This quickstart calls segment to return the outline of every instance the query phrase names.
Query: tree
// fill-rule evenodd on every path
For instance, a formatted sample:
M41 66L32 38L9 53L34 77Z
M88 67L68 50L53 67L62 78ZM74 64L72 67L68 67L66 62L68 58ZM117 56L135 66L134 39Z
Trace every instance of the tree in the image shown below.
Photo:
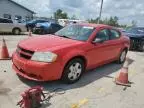
M64 12L60 9L59 9L55 12L54 13L54 18L57 19L68 19L68 16L66 12Z
M97 23L99 19L100 18L92 19L92 18L87 20L89 21L87 22L92 23Z
M114 16L114 25L118 27L119 26L118 22L119 18L116 16Z
M132 21L131 23L132 27L136 27L137 25L137 21L133 20Z
M117 16L113 16L115 17L106 18L102 20L102 19L98 22L101 24L105 24L117 27L119 26L118 21L118 17ZM93 19L87 20L91 23L97 23L99 19L97 17L96 19Z
M76 15L74 15L69 19L76 20L77 19Z

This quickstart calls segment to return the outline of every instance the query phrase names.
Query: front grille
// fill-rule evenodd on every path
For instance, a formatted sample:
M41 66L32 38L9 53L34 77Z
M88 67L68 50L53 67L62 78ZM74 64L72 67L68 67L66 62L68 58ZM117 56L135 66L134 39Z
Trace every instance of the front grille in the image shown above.
M130 41L131 49L139 47L141 44L141 40L139 39L131 38Z
M19 49L20 49L24 52L31 54L35 53L34 52L34 51L27 50L19 47Z
M27 60L31 59L31 58L34 53L34 51L27 50L18 46L17 50L17 54L21 57L25 59L29 59Z
M132 42L138 44L140 43L140 40L138 39L132 39Z
M27 59L31 59L31 56L30 56L20 53L20 57Z
M15 67L18 71L19 69L19 73L20 72L23 74L27 75L29 77L37 79L41 79L43 78L39 75L40 76L30 73L26 73L24 70L20 69L14 64Z

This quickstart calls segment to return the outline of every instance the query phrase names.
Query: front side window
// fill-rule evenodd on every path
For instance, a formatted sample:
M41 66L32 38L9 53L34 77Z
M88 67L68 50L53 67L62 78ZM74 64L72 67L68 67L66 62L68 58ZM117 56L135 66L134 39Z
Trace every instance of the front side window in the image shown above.
M116 39L120 37L120 33L118 31L114 30L110 30L111 33L110 38L111 39Z
M37 20L37 23L42 23L47 22L49 21L41 20Z
M2 23L13 23L12 20L5 19L1 19L0 23L1 22Z
M68 26L67 26L54 34L60 36L61 36L73 39L83 41L89 40L88 39L95 29L94 27L79 25L70 25Z
M104 29L100 31L96 34L96 38L94 39L100 39L104 41L110 40L109 39L109 30L108 29Z
M15 20L19 21L18 22L19 24L22 20L22 16L16 15L15 16Z

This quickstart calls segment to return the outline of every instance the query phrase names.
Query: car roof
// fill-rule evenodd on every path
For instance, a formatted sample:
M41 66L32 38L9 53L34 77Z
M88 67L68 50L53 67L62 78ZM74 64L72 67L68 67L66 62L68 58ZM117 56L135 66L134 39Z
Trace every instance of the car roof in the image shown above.
M30 21L30 22L39 21L47 21L49 20L39 19L33 19L31 20Z
M113 27L108 25L102 24L98 24L86 23L79 23L79 25L88 26L97 28L95 27Z

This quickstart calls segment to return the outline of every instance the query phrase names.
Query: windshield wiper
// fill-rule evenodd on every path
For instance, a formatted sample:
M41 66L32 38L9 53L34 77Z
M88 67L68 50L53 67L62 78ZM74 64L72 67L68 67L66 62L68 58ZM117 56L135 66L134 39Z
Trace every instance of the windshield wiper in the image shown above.
M60 35L54 34L56 36L67 38L71 39L73 39L69 37L64 35Z
M69 37L64 35L60 35L60 37L61 37L72 39Z

